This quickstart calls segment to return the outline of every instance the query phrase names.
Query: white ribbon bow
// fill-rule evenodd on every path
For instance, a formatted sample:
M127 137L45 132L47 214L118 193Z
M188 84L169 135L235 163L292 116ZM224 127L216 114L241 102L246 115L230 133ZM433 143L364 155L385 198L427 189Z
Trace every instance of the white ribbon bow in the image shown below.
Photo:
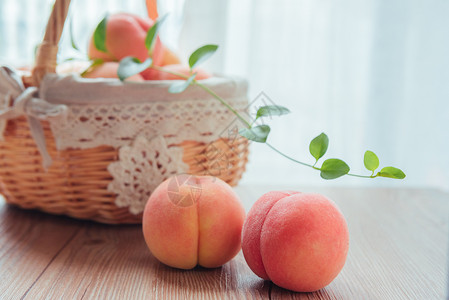
M43 128L39 120L46 120L49 118L59 116L66 116L67 109L67 105L60 105L52 104L42 99L37 98L37 88L33 87L25 88L20 77L15 71L7 67L0 67L0 140L3 140L3 134L6 126L7 120L16 118L23 115L27 116L31 134L42 157L43 161L43 166L46 170L51 164L52 160L47 151Z

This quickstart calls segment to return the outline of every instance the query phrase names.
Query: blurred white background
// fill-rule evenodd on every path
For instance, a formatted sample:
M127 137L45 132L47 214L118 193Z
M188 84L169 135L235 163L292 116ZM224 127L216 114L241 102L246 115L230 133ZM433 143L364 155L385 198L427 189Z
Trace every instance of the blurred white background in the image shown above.
M394 165L404 170L407 175L405 180L378 179L372 180L345 177L332 181L322 181L318 172L292 163L273 152L263 144L252 144L250 162L241 183L261 183L305 185L345 185L435 187L449 190L449 159L446 154L449 144L449 1L445 0L240 0L222 1L200 0L159 0L160 11L171 13L162 35L165 42L178 50L183 58L200 45L208 43L219 43L219 53L204 67L210 71L246 77L250 83L249 99L255 99L262 91L274 102L289 108L293 114L270 120L272 131L269 140L271 144L297 159L313 163L313 159L308 152L308 145L311 139L323 131L330 137L330 145L326 158L337 157L346 161L354 173L370 173L363 168L363 153L368 149L378 154L382 166ZM52 0L0 0L0 64L21 65L33 62L34 49L41 39L52 4ZM106 12L128 11L141 15L146 13L144 0L72 0L71 12L74 36L80 48L86 49L88 37ZM60 60L76 55L70 48L70 37L66 29L62 42Z

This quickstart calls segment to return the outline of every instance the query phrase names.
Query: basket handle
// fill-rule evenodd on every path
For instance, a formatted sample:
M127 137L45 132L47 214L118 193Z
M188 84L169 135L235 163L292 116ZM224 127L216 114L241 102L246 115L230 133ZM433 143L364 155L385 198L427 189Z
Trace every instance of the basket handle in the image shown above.
M39 46L37 50L35 65L31 73L31 85L35 86L39 86L41 81L47 73L54 73L56 72L58 45L64 26L67 16L69 7L71 0L55 0L52 12L49 18L46 29L43 41ZM157 18L157 0L145 0L149 12L154 15L153 19Z
M39 86L40 82L47 73L56 73L56 64L58 49L58 44L61 36L68 11L70 0L55 0L52 12L48 21L43 41L39 46L37 50L35 65L32 71L32 85Z

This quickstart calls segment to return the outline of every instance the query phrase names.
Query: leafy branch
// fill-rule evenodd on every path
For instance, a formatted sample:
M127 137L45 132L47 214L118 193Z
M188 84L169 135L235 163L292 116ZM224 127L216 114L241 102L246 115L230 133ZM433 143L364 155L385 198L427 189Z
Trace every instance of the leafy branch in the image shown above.
M161 25L166 20L166 14L162 17L157 19L147 32L145 40L145 46L148 52L149 58L142 62L138 58L131 56L127 56L120 60L119 65L117 72L118 78L122 81L131 76L139 73L149 68L153 67L153 60L151 57L154 49L154 45L157 38L157 35Z
M65 61L82 60L89 61L90 64L80 73L80 76L83 77L89 72L93 70L96 67L103 64L104 60L100 58L93 59L89 59L87 54L80 49L75 40L73 30L73 19L71 19L69 29L69 33L71 46L73 50L83 57L79 58L72 57L65 59ZM106 28L108 16L107 14L97 26L94 32L93 39L94 45L99 51L103 52L107 52L106 45Z
M186 75L164 69L163 67L153 65L153 60L149 58L143 62L134 57L126 57L121 60L118 71L118 76L122 81L128 77L141 72L146 69L150 68L175 75L183 79L179 81L174 81L169 88L169 93L180 93L187 89L190 85L197 85L230 110L246 127L239 130L239 134L251 141L260 143L264 143L270 148L287 159L291 161L313 169L320 171L320 176L324 179L335 179L345 175L364 178L371 178L382 177L398 179L402 179L406 177L403 171L395 167L388 166L375 173L379 166L379 160L376 154L369 150L364 153L364 164L367 170L372 173L368 175L362 175L349 173L350 168L343 160L336 158L325 159L319 168L317 165L321 158L326 154L329 144L329 138L324 132L313 139L309 145L309 151L315 160L313 163L309 164L295 159L282 152L267 142L268 137L271 130L270 126L265 124L259 125L255 122L264 117L281 116L290 113L289 109L285 107L277 105L271 105L260 107L257 111L255 119L250 123L222 98L213 91L203 84L195 79L196 75L193 69L206 60L214 54L219 47L216 45L206 45L197 49L190 55L189 59L190 75ZM145 42L146 47L151 55L153 43L156 38L157 32L164 18L157 20L149 30Z

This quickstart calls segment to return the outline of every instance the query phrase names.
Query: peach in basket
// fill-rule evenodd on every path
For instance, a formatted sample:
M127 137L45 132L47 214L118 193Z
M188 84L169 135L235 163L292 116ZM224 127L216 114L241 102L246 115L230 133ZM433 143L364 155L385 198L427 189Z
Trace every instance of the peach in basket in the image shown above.
M150 18L142 18L138 16L127 13L112 14L106 18L106 38L105 43L106 51L98 50L95 44L93 35L89 42L88 55L90 59L101 59L104 61L118 61L127 56L134 56L143 61L150 56L145 46L145 40L147 32L154 23ZM154 48L152 55L155 65L159 65L162 60L162 45L159 39L157 39Z
M172 86L183 81L154 80L139 84L131 84L112 79L85 79L65 73L84 72L75 64L65 69L61 66L56 74L55 66L59 40L70 1L56 0L47 28L43 43L38 48L35 64L26 85L17 71L7 67L0 67L0 134L3 138L0 142L0 193L4 195L7 202L28 209L37 209L55 214L60 214L107 223L141 223L143 209L148 198L158 185L174 174L187 173L199 175L214 174L230 185L236 185L245 170L248 154L248 141L244 138L234 134L240 125L232 112L196 84L177 94L168 91ZM201 86L214 92L225 100L238 112L243 113L248 105L246 79L216 76L202 81ZM127 15L127 20L133 24L130 28L141 30L135 37L143 38L139 20ZM158 41L154 38L155 48L143 43L141 53L148 54L148 47L155 55ZM112 73L104 71L96 76L106 77ZM117 62L107 61L104 66L114 66ZM118 56L110 46L113 51L107 54ZM104 40L108 45L108 35Z

